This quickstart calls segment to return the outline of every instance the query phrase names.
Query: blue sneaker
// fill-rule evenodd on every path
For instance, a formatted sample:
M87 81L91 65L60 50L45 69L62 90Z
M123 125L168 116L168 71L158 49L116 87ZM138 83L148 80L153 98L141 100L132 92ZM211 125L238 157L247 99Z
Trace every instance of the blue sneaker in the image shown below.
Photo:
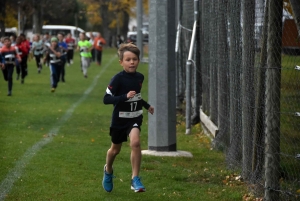
M110 192L113 190L113 180L111 179L115 178L112 172L111 174L110 174L106 172L106 165L104 165L104 174L103 178L102 185L105 191Z
M137 176L135 176L131 181L131 189L135 191L133 192L145 192L146 190L144 186L141 182L139 177Z

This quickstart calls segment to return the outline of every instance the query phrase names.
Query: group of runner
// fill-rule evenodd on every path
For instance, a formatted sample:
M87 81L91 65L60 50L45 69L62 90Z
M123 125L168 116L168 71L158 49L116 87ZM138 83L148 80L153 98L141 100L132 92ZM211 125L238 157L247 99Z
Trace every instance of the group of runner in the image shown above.
M25 77L28 75L28 67L27 62L32 56L35 60L38 74L40 73L44 65L48 66L50 70L51 82L51 92L54 92L59 81L65 82L65 65L69 65L73 64L74 50L79 49L81 60L80 68L85 78L87 78L87 70L93 60L99 65L101 65L102 53L102 46L106 44L106 42L99 32L95 36L90 32L90 40L85 33L80 33L78 42L74 39L70 33L65 36L61 33L59 33L55 36L51 36L47 33L41 37L39 34L34 34L32 43L27 39L24 34L21 34L17 37L14 36L1 38L0 45L0 65L4 78L4 80L8 82L8 96L12 96L13 77L14 67L16 67L17 75L16 79L19 80L21 76L21 83L24 84Z

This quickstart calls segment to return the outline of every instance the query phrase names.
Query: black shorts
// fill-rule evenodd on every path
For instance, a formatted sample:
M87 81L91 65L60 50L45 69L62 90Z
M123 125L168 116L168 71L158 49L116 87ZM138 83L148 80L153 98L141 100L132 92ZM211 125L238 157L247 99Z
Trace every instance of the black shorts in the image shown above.
M133 119L129 121L126 127L119 129L121 128L114 128L110 127L110 131L111 141L115 144L119 144L127 141L127 137L128 137L130 133L133 128L137 128L141 131L142 120L139 118L135 119Z

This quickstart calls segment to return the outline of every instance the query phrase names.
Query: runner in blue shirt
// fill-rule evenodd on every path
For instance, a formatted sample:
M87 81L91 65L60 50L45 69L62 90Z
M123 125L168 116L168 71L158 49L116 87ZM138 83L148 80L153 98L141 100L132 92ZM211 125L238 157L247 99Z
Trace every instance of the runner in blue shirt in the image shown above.
M62 33L60 33L57 35L58 39L58 45L62 50L63 48L63 53L60 59L61 59L62 62L61 67L61 76L60 80L63 82L65 82L65 65L67 61L67 56L68 46L66 42L63 41L64 37Z

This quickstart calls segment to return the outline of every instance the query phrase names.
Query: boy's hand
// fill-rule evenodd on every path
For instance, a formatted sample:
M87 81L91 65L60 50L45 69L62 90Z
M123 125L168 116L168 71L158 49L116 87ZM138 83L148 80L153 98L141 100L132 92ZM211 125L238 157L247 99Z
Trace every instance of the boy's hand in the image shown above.
M128 100L129 99L134 97L136 93L135 91L129 91L127 95Z
M149 113L153 115L154 113L154 107L150 106L148 110Z
M1 67L4 71L5 68L5 64L3 63L2 62Z

